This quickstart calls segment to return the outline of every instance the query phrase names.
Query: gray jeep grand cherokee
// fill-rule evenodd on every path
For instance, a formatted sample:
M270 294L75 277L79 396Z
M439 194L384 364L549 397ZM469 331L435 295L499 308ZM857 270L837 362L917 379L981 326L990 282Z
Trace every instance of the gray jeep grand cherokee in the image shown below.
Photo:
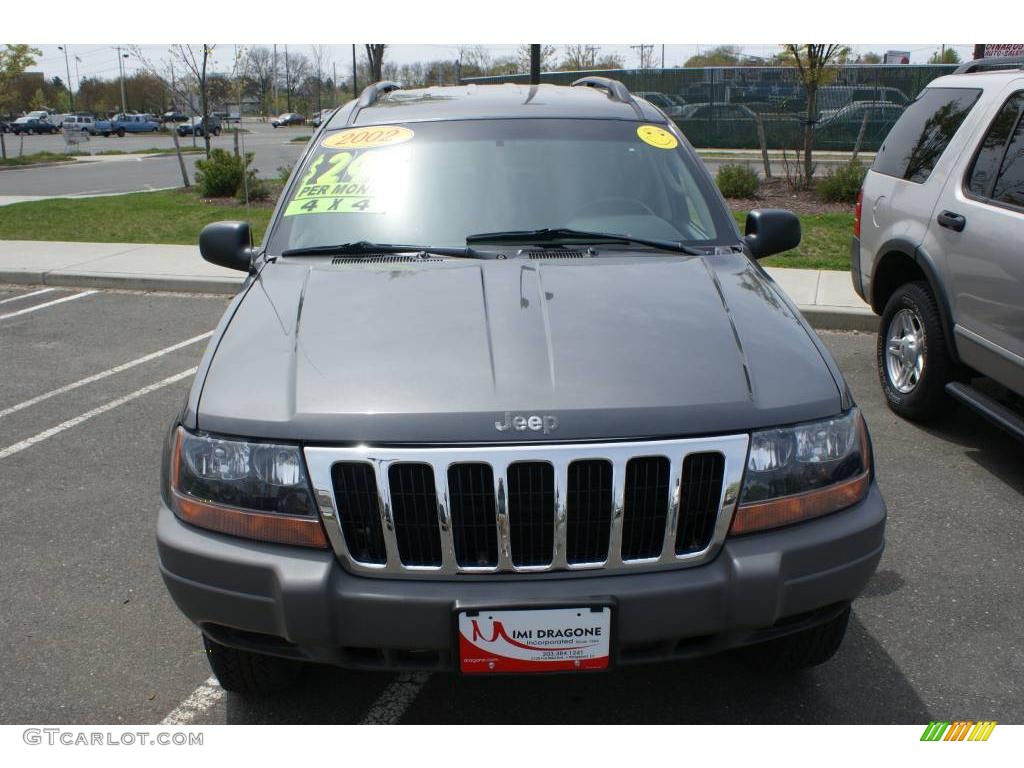
M380 82L334 114L315 134L279 202L263 244L253 249L245 222L210 224L199 238L205 259L250 273L212 338L184 408L169 430L157 535L161 572L177 605L201 629L212 668L225 688L250 692L285 685L308 662L376 669L451 669L470 674L589 670L738 649L761 667L796 668L825 662L842 641L851 607L881 558L886 510L874 480L869 435L845 381L821 342L756 260L799 243L799 221L784 210L752 211L742 238L710 177L674 123L616 81L586 77L570 87L512 85L405 90Z

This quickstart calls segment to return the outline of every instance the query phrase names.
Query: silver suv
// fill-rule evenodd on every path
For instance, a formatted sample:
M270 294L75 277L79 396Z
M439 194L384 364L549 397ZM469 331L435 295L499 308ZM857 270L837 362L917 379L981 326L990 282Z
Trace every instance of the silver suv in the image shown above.
M934 81L912 102L890 132L864 182L858 203L851 257L853 286L881 317L877 348L879 378L891 410L909 419L924 420L938 415L951 397L971 407L1024 440L1024 426L1019 398L1024 394L1024 90L1024 58L978 60Z

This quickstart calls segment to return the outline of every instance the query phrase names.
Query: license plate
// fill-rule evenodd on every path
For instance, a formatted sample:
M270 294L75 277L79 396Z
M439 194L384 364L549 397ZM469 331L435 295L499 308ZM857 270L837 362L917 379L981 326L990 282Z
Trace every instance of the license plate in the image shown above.
M592 607L536 609L528 610L484 610L460 612L458 616L460 667L462 672L471 674L490 673L521 673L607 669L609 662L611 607Z

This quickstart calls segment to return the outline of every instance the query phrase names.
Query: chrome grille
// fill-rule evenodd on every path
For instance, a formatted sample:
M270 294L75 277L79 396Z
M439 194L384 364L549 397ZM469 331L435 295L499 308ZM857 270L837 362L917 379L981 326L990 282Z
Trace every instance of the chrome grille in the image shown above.
M308 448L304 451L322 517L338 558L354 572L391 576L440 577L462 574L488 574L563 571L638 571L695 565L712 557L724 539L734 511L747 450L747 435L684 440L596 444L534 445L470 448Z

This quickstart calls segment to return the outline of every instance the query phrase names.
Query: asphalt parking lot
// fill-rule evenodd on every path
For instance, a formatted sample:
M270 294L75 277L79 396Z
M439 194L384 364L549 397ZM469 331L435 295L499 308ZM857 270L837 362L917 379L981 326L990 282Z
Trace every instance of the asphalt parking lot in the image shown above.
M939 427L926 429L900 420L886 410L875 379L873 336L823 332L867 417L874 439L879 481L889 506L888 546L879 571L856 606L845 644L832 662L792 677L753 673L728 656L677 664L626 668L595 676L472 680L446 674L401 676L323 669L309 675L297 690L271 698L247 700L203 683L211 676L195 629L176 611L158 575L154 538L162 434L187 391L207 337L227 304L224 297L0 286L0 624L8 649L0 663L0 723L157 723L163 720L203 723L363 722L444 723L922 723L943 718L1024 722L1024 602L1021 598L1021 520L1024 480L1020 445L965 410L953 410Z
M69 196L123 193L181 186L181 176L176 156L172 154L156 154L138 158L86 158L74 164L31 168L0 168L0 196ZM268 123L248 122L243 125L248 132L241 134L245 150L255 154L253 164L261 177L276 177L279 166L291 166L300 155L306 143L290 141L296 137L309 136L316 130L308 125L274 129ZM85 155L112 149L130 153L152 148L173 148L173 141L168 132L93 138L79 147ZM25 136L19 137L7 134L5 139L9 156L47 151L61 153L66 151L63 134ZM235 138L229 132L211 138L212 145L232 152ZM196 161L204 156L200 154L185 154L190 179L194 179ZM182 147L192 147L192 137L179 138ZM200 136L195 143L201 147L203 142Z

